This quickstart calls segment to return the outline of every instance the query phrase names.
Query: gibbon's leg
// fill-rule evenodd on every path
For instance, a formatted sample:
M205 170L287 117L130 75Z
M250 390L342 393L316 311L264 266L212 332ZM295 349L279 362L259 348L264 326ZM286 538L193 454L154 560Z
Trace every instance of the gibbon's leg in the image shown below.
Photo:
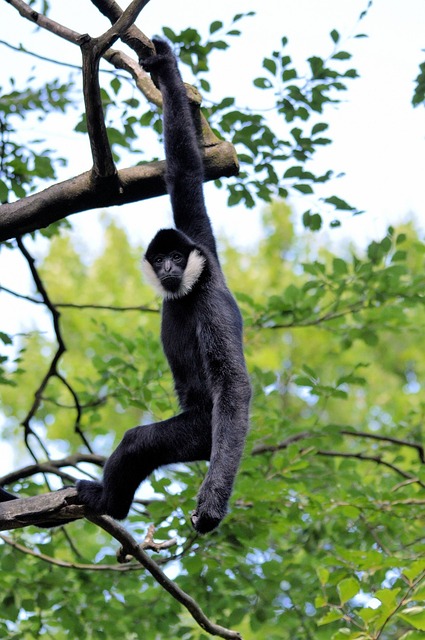
M104 470L102 482L79 481L77 485L79 496L84 504L97 513L110 515L120 520L127 516L136 491L141 482L155 469L168 464L201 460L209 460L211 452L211 416L209 412L196 409L190 409L177 416L157 423L133 428L126 432L121 442L107 461Z

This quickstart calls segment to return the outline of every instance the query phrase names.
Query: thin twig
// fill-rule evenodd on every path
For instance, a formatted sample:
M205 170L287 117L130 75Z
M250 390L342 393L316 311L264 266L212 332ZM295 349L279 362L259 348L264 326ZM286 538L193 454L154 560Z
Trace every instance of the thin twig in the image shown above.
M328 457L336 457L349 458L373 462L379 465L382 465L390 469L399 475L416 483L425 488L425 483L421 481L418 477L412 475L404 471L395 465L382 459L380 456L372 456L361 453L355 453L341 452L329 450L317 450L314 452L318 455Z
M156 314L160 312L159 308L146 307L141 305L135 306L124 306L106 305L91 303L77 303L55 302L52 304L57 308L67 308L81 310L91 309L95 310L122 311L142 311ZM38 299L27 295L21 294L6 287L0 284L0 291L2 291L17 298L36 304L44 305L45 303L42 299Z
M425 488L425 483L415 476L404 471L400 468L392 463L385 460L379 455L374 456L361 453L341 452L330 450L315 449L313 454L328 457L340 457L351 458L366 461L370 461L385 466L404 478L410 483L416 483ZM276 445L268 445L260 444L254 447L251 452L252 455L257 455L265 453L274 453L280 450L286 449L291 443L310 438L319 437L323 434L312 432L300 432L289 437ZM345 429L341 429L338 433L349 436L358 437L370 438L416 449L422 462L423 451L423 447L418 444L390 437L382 436L378 436L364 432L358 432Z
M388 615L384 621L378 633L375 637L375 640L379 640L381 637L388 623L395 614L408 602L411 595L419 584L425 579L425 570L423 570L416 579L411 582L409 587L402 598L394 608Z
M49 460L44 463L38 463L24 467L0 477L0 486L11 484L17 481L34 475L38 473L52 473L57 474L58 470L64 467L77 467L78 464L83 463L89 463L102 467L107 459L103 456L91 453L89 454L78 453L56 460Z
M21 237L17 237L17 244L28 265L36 287L41 296L43 302L49 311L52 317L53 327L57 343L57 349L53 357L49 367L34 395L34 401L22 424L25 430L25 442L29 448L28 437L31 434L37 438L47 458L50 458L47 450L41 440L31 428L30 424L41 403L43 393L52 377L57 377L72 395L75 403L75 407L77 414L75 429L90 453L93 453L89 443L83 434L80 427L81 410L77 395L69 383L59 371L58 366L59 361L66 350L65 343L62 336L60 324L60 313L52 302L35 265L35 261L25 246ZM38 462L37 458L32 454L35 462Z
M81 65L74 64L65 62L35 53L24 48L22 45L18 47L11 44L5 41L0 39L0 45L3 45L12 50L16 52L25 54L33 57L44 62L48 62L56 65L61 66L75 70L81 72L82 68ZM114 70L110 69L100 69L100 73L105 73L119 77L123 79L128 79L126 76L118 75Z
M417 450L420 461L425 464L425 452L424 447L420 444L416 443L412 443L408 441L401 439L388 436L380 435L367 432L362 432L351 430L343 429L339 432L344 435L372 439L379 441L384 441L406 447L412 448Z
M88 564L74 563L55 558L30 549L19 543L7 536L0 534L0 538L8 545L21 552L53 565L63 568L75 569L81 571L105 571L124 572L144 569L141 564L129 564L117 566L116 565Z

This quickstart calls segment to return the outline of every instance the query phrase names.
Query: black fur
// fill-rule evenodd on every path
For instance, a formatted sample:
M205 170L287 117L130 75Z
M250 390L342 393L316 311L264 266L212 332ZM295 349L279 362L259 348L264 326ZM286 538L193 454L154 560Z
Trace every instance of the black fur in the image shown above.
M77 486L81 500L97 513L106 513L119 519L126 517L139 484L156 468L172 463L210 460L209 470L199 491L197 507L192 516L193 527L202 534L216 528L226 514L248 427L248 415L251 392L242 349L242 322L238 307L226 285L218 259L215 241L203 198L203 166L190 106L174 55L166 42L155 39L156 54L143 63L145 68L154 74L163 96L165 145L167 164L166 184L171 200L176 230L161 230L149 245L145 258L164 292L161 336L164 350L172 371L182 413L165 421L129 430L106 464L102 482L80 481ZM167 296L167 283L161 280L160 267L156 268L155 260L158 255L171 256L173 251L182 252L186 265L195 254L201 261L194 283L186 293Z
M13 500L18 499L17 496L14 495L6 491L4 488L0 487L0 503Z

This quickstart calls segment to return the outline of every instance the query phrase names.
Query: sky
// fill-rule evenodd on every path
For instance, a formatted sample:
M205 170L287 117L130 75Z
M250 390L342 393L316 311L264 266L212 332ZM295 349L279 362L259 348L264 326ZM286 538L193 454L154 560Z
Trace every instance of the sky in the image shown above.
M388 225L414 218L423 236L425 229L424 170L425 166L425 119L423 106L414 110L410 103L419 65L425 58L425 0L375 0L366 17L359 23L359 15L367 6L367 0L219 0L213 3L196 0L151 0L135 23L149 36L162 32L163 25L178 31L191 26L206 34L211 21L219 19L230 26L234 14L253 10L258 15L238 23L244 34L233 40L231 49L213 54L210 99L217 102L226 95L236 95L236 104L264 110L272 106L271 97L253 88L252 79L262 74L262 59L280 46L282 35L289 38L288 50L298 68L311 55L327 56L332 51L331 30L338 29L345 48L353 54L351 65L359 71L360 79L350 82L342 104L325 112L324 120L330 123L329 135L334 143L316 153L313 170L319 173L331 167L346 174L330 187L330 194L335 193L366 213L356 217L346 216L340 229L330 231L326 228L319 234L323 242L356 242L363 246L369 239L382 237ZM64 62L80 64L79 49L22 18L5 0L0 0L0 51L5 61L0 72L0 86L6 86L9 76L15 77L18 88L29 77L31 68L40 83L52 77L68 78L69 70L11 50L1 43L6 42ZM253 246L261 233L261 214L264 204L247 211L243 206L227 209L225 193L208 184L204 190L214 229L242 248ZM41 122L22 122L22 136L44 137L70 160L68 167L61 169L60 178L65 179L91 168L91 159L87 137L71 133L78 115L69 115L69 129L60 117ZM112 214L129 232L131 238L146 245L158 228L170 224L170 207L165 197L112 209ZM52 0L51 18L79 32L100 35L110 26L88 0ZM46 320L27 304L0 292L0 330L13 333L36 325L47 328ZM17 254L0 250L0 283L22 293L34 293L26 266ZM99 251L102 236L99 216L93 211L72 216L79 242L88 252ZM295 220L309 207L305 197L290 200ZM42 256L46 245L40 241L30 249ZM365 33L369 38L351 39L357 33ZM121 1L122 8L130 3Z

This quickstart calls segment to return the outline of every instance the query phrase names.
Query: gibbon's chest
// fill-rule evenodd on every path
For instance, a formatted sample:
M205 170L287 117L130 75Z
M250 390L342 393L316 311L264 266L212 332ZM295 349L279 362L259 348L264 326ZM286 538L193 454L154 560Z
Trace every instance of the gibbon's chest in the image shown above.
M201 363L200 346L199 342L202 331L203 314L198 312L187 300L185 305L176 300L164 302L162 314L161 336L164 352L171 366L179 369L194 366L200 366Z

